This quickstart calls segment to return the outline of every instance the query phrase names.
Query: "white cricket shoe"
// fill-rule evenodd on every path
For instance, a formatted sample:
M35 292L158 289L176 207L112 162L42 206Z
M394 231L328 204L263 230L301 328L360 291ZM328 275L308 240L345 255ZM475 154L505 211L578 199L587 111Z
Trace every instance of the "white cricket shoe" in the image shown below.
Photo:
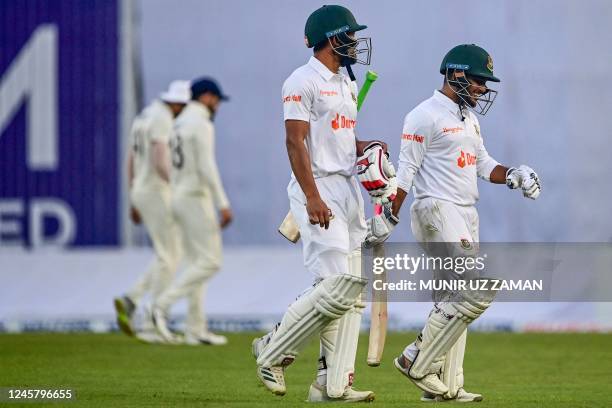
M398 358L394 358L394 365L399 372L406 377L416 386L420 389L431 394L438 395L443 395L448 392L448 388L439 378L437 374L432 373L427 375L421 379L415 379L410 376L409 371L410 367L406 368L399 363Z
M225 345L229 342L225 336L219 335L211 332L207 332L199 335L195 335L187 333L184 338L184 343L188 345L211 345L216 346Z
M166 342L157 331L144 330L142 331L136 332L135 338L143 343L150 344L165 344Z
M284 377L284 367L280 366L267 367L257 366L257 375L260 380L266 388L276 395L282 396L286 394L286 389Z
M326 387L322 386L315 381L311 385L309 391L307 402L344 402L348 403L361 402L372 402L375 398L375 394L371 391L358 391L349 386L345 390L344 394L339 398L330 398L327 394Z
M158 333L166 343L171 344L181 344L181 338L174 333L168 328L167 321L166 313L162 309L158 307L153 307L151 313L152 322L156 329Z
M460 388L457 393L457 396L454 398L446 398L442 396L424 392L420 400L423 402L456 402L460 403L479 402L483 401L483 396L480 394L467 392L462 388Z

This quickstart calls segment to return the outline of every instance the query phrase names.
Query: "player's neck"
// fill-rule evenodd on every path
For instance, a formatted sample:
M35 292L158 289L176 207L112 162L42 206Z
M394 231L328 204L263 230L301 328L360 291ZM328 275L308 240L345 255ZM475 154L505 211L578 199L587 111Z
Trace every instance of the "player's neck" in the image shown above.
M317 52L313 55L316 58L332 72L334 73L338 73L340 68L340 63L338 59L334 54L327 53L323 52Z
M439 92L446 96L454 102L458 104L459 104L459 99L455 92L449 87L447 86L443 86L443 87Z

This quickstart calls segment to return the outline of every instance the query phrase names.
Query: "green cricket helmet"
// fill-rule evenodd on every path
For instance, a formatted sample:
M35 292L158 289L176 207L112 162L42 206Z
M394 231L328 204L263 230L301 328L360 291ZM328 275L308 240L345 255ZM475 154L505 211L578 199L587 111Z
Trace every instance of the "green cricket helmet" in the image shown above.
M314 47L329 41L333 49L338 55L342 56L343 65L350 65L356 63L360 63L369 66L371 54L371 41L369 37L359 38L354 38L348 35L367 28L367 26L358 24L353 14L345 7L337 5L325 5L316 10L308 17L305 27L305 41L308 48ZM336 45L331 42L331 38L336 38Z
M477 113L485 115L492 105L498 92L487 87L487 91L479 96L472 95L468 90L470 84L466 78L471 78L484 84L487 81L500 82L500 79L495 76L493 72L493 61L489 53L482 48L474 44L462 44L451 49L445 56L440 67L440 73L445 75L447 81L464 104L470 107Z

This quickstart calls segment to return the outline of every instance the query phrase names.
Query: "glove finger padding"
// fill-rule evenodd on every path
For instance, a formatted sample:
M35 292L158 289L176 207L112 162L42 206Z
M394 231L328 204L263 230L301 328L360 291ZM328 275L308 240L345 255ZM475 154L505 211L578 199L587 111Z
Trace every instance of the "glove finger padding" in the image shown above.
M527 178L523 180L522 191L523 189L523 195L528 198L536 200L539 195L541 191L541 187L540 183L539 178L536 173L532 171Z
M515 189L520 187L523 192L523 195L528 198L535 199L538 197L541 191L541 186L539 178L533 169L525 165L522 165L517 168L509 168L506 174L506 184L510 189Z
M395 199L397 190L397 181L396 177L392 177L394 178L389 179L389 183L388 187L384 190L382 194L378 196L370 195L371 201L374 205L382 205L391 203Z
M357 159L357 175L360 182L372 198L373 204L384 204L392 201L395 197L397 189L396 173L393 164L389 162L388 155L384 153L382 144L377 142L373 142L366 147L362 156Z

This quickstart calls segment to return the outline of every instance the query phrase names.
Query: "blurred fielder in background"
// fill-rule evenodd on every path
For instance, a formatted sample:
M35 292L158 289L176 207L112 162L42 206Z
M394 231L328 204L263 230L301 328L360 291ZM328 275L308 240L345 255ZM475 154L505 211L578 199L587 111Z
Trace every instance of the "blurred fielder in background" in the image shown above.
M182 236L183 251L186 257L186 269L166 291L156 299L153 310L153 321L160 335L168 342L179 342L179 338L169 330L166 317L171 306L180 298L188 297L188 306L184 342L190 344L222 345L227 343L227 338L208 331L207 318L202 309L202 298L206 291L209 279L219 270L222 260L222 247L221 228L225 228L232 220L232 212L221 181L215 158L215 134L213 120L221 101L228 100L214 80L206 78L193 81L191 86L192 100L177 119L171 141L172 155L172 186L173 190L172 209ZM220 222L216 211L220 212Z
M464 44L455 47L446 54L439 70L445 79L442 89L434 91L434 95L413 109L405 118L399 159L397 196L392 205L392 214L385 212L373 218L366 242L370 245L385 241L397 222L402 203L413 185L416 192L415 200L411 208L411 225L414 236L430 256L474 257L477 253L479 238L479 218L474 206L478 199L477 177L496 184L506 184L512 189L520 188L526 198L537 199L541 189L538 177L532 169L523 165L517 168L504 167L490 157L484 146L478 119L472 111L485 116L494 101L497 92L487 87L486 81L501 82L493 73L493 61L485 50L475 45ZM463 388L463 360L466 342L467 326L488 308L494 296L491 292L463 291L437 300L424 329L394 362L396 368L424 392L423 401L455 400L460 402L481 401L482 395L466 392Z
M306 22L305 33L306 45L314 50L314 56L304 65L295 70L284 83L282 92L287 149L293 173L288 188L291 210L302 237L304 265L315 277L315 284L304 292L288 309L279 325L269 334L253 341L253 352L257 360L259 380L276 395L286 394L284 370L313 336L320 336L320 357L317 375L309 389L308 402L344 401L348 402L369 401L375 399L372 391L356 391L352 387L360 324L364 306L360 296L366 281L361 276L361 245L366 233L364 206L358 183L354 176L357 157L367 148L383 150L383 144L357 141L354 131L357 113L357 87L353 79L339 71L344 65L352 78L351 64L369 64L371 51L370 38L355 38L355 33L368 27L357 23L352 13L344 7L331 5L322 7L312 13Z
M134 120L131 132L131 148L128 158L128 181L130 192L132 221L137 224L143 222L151 239L155 252L155 258L149 268L137 283L124 295L114 299L118 325L124 333L130 336L136 335L133 320L134 313L142 298L149 291L154 302L169 285L176 270L179 257L179 244L174 221L171 212L170 167L169 142L175 117L181 112L190 99L191 95L189 81L175 81L170 84L168 91L162 94L140 113Z

